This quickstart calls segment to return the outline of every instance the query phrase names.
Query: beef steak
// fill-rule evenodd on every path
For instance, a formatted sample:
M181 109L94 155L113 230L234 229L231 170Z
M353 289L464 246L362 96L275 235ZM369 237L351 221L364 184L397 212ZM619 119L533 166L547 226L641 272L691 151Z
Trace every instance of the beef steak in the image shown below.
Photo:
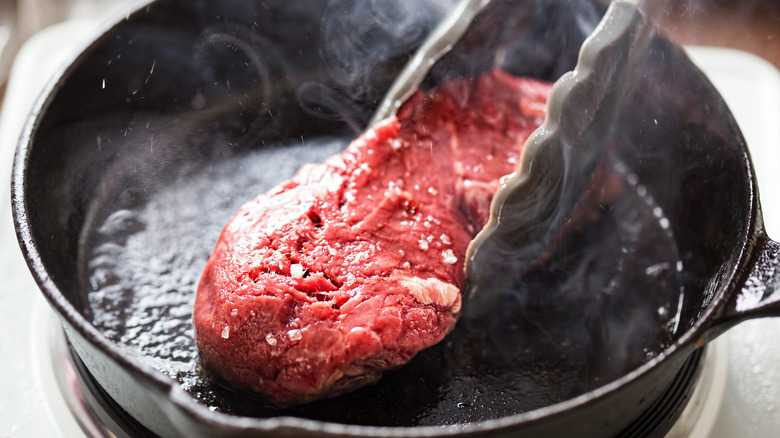
M283 406L334 396L378 380L382 371L405 363L421 350L441 341L455 323L461 306L460 289L465 282L463 264L468 243L488 220L490 202L503 177L515 171L525 139L542 122L549 84L494 71L475 78L452 80L427 93L418 92L402 106L397 117L380 123L324 163L304 166L294 177L244 205L224 228L198 286L194 315L197 345L205 365L238 389L260 392L269 402Z

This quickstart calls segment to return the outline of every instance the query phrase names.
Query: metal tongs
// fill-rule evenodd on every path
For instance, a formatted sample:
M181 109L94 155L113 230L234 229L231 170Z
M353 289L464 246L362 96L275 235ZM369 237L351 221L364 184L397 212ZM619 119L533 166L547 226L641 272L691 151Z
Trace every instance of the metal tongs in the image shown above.
M489 314L492 301L488 297L497 293L508 293L526 268L530 270L546 261L562 237L569 233L585 204L596 202L594 192L601 189L595 181L605 160L612 160L616 170L621 167L620 158L611 153L615 141L620 141L620 127L616 122L622 112L631 110L626 99L642 74L642 63L655 34L655 28L637 6L639 0L621 0L612 2L597 28L582 45L576 68L556 81L549 95L545 121L527 140L522 153L519 169L497 192L492 202L490 221L471 243L465 264L470 285L464 295L466 317L479 318Z

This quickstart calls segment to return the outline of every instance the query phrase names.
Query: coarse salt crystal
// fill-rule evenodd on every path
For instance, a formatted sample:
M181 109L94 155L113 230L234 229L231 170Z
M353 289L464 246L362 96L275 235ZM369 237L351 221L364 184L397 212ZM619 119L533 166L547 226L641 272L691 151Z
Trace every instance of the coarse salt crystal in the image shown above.
M419 243L419 245L420 249L424 250L428 250L429 248L429 243L428 241L424 239L420 239L418 243Z
M440 237L441 241L446 245L450 245L452 242L449 236L445 234L442 234Z
M446 250L442 252L442 254L443 262L447 264L455 264L458 260L451 248Z
M236 316L238 312L238 310L239 309L235 308L231 310L230 315L232 316Z
M228 339L230 334L230 330L229 326L225 326L222 331L221 333L221 337L224 339Z
M268 333L265 338L266 342L271 346L276 346L277 342L277 340L275 336L272 335L274 334Z
M292 264L290 267L290 274L292 278L302 278L304 273L304 269L302 265L298 264Z
M294 330L289 330L287 333L289 339L293 342L297 342L301 340L302 338L302 334L301 330L297 329L292 329Z

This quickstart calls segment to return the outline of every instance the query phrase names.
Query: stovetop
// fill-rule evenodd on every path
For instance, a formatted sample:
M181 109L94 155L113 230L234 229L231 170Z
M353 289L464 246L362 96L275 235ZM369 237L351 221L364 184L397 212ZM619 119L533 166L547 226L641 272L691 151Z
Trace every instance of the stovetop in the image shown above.
M3 280L0 296L0 345L0 408L0 436L38 437L76 437L85 435L67 408L67 402L59 389L52 371L49 337L58 335L54 318L27 269L16 241L11 220L8 183L15 144L30 108L52 74L81 48L99 24L91 21L71 21L51 27L37 34L22 48L14 65L0 116L0 276ZM695 423L677 425L669 437L720 438L743 436L766 438L775 436L780 427L780 381L776 364L780 362L780 347L775 334L780 331L780 318L769 318L740 324L712 343L708 360L716 361L705 397L693 403L702 412ZM688 49L693 59L712 80L731 108L748 142L757 172L767 231L771 237L780 237L780 191L771 190L780 186L780 173L774 170L780 163L780 129L776 123L780 118L780 73L769 64L751 55L733 50L694 47Z

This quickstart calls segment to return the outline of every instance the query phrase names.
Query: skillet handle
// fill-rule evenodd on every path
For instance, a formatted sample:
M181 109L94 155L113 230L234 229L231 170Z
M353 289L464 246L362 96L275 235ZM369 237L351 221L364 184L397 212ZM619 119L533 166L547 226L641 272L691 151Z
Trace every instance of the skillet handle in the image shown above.
M749 272L742 288L731 296L721 316L715 320L711 335L716 336L736 324L747 319L769 316L780 316L780 244L761 234L756 243L753 259L748 267Z

